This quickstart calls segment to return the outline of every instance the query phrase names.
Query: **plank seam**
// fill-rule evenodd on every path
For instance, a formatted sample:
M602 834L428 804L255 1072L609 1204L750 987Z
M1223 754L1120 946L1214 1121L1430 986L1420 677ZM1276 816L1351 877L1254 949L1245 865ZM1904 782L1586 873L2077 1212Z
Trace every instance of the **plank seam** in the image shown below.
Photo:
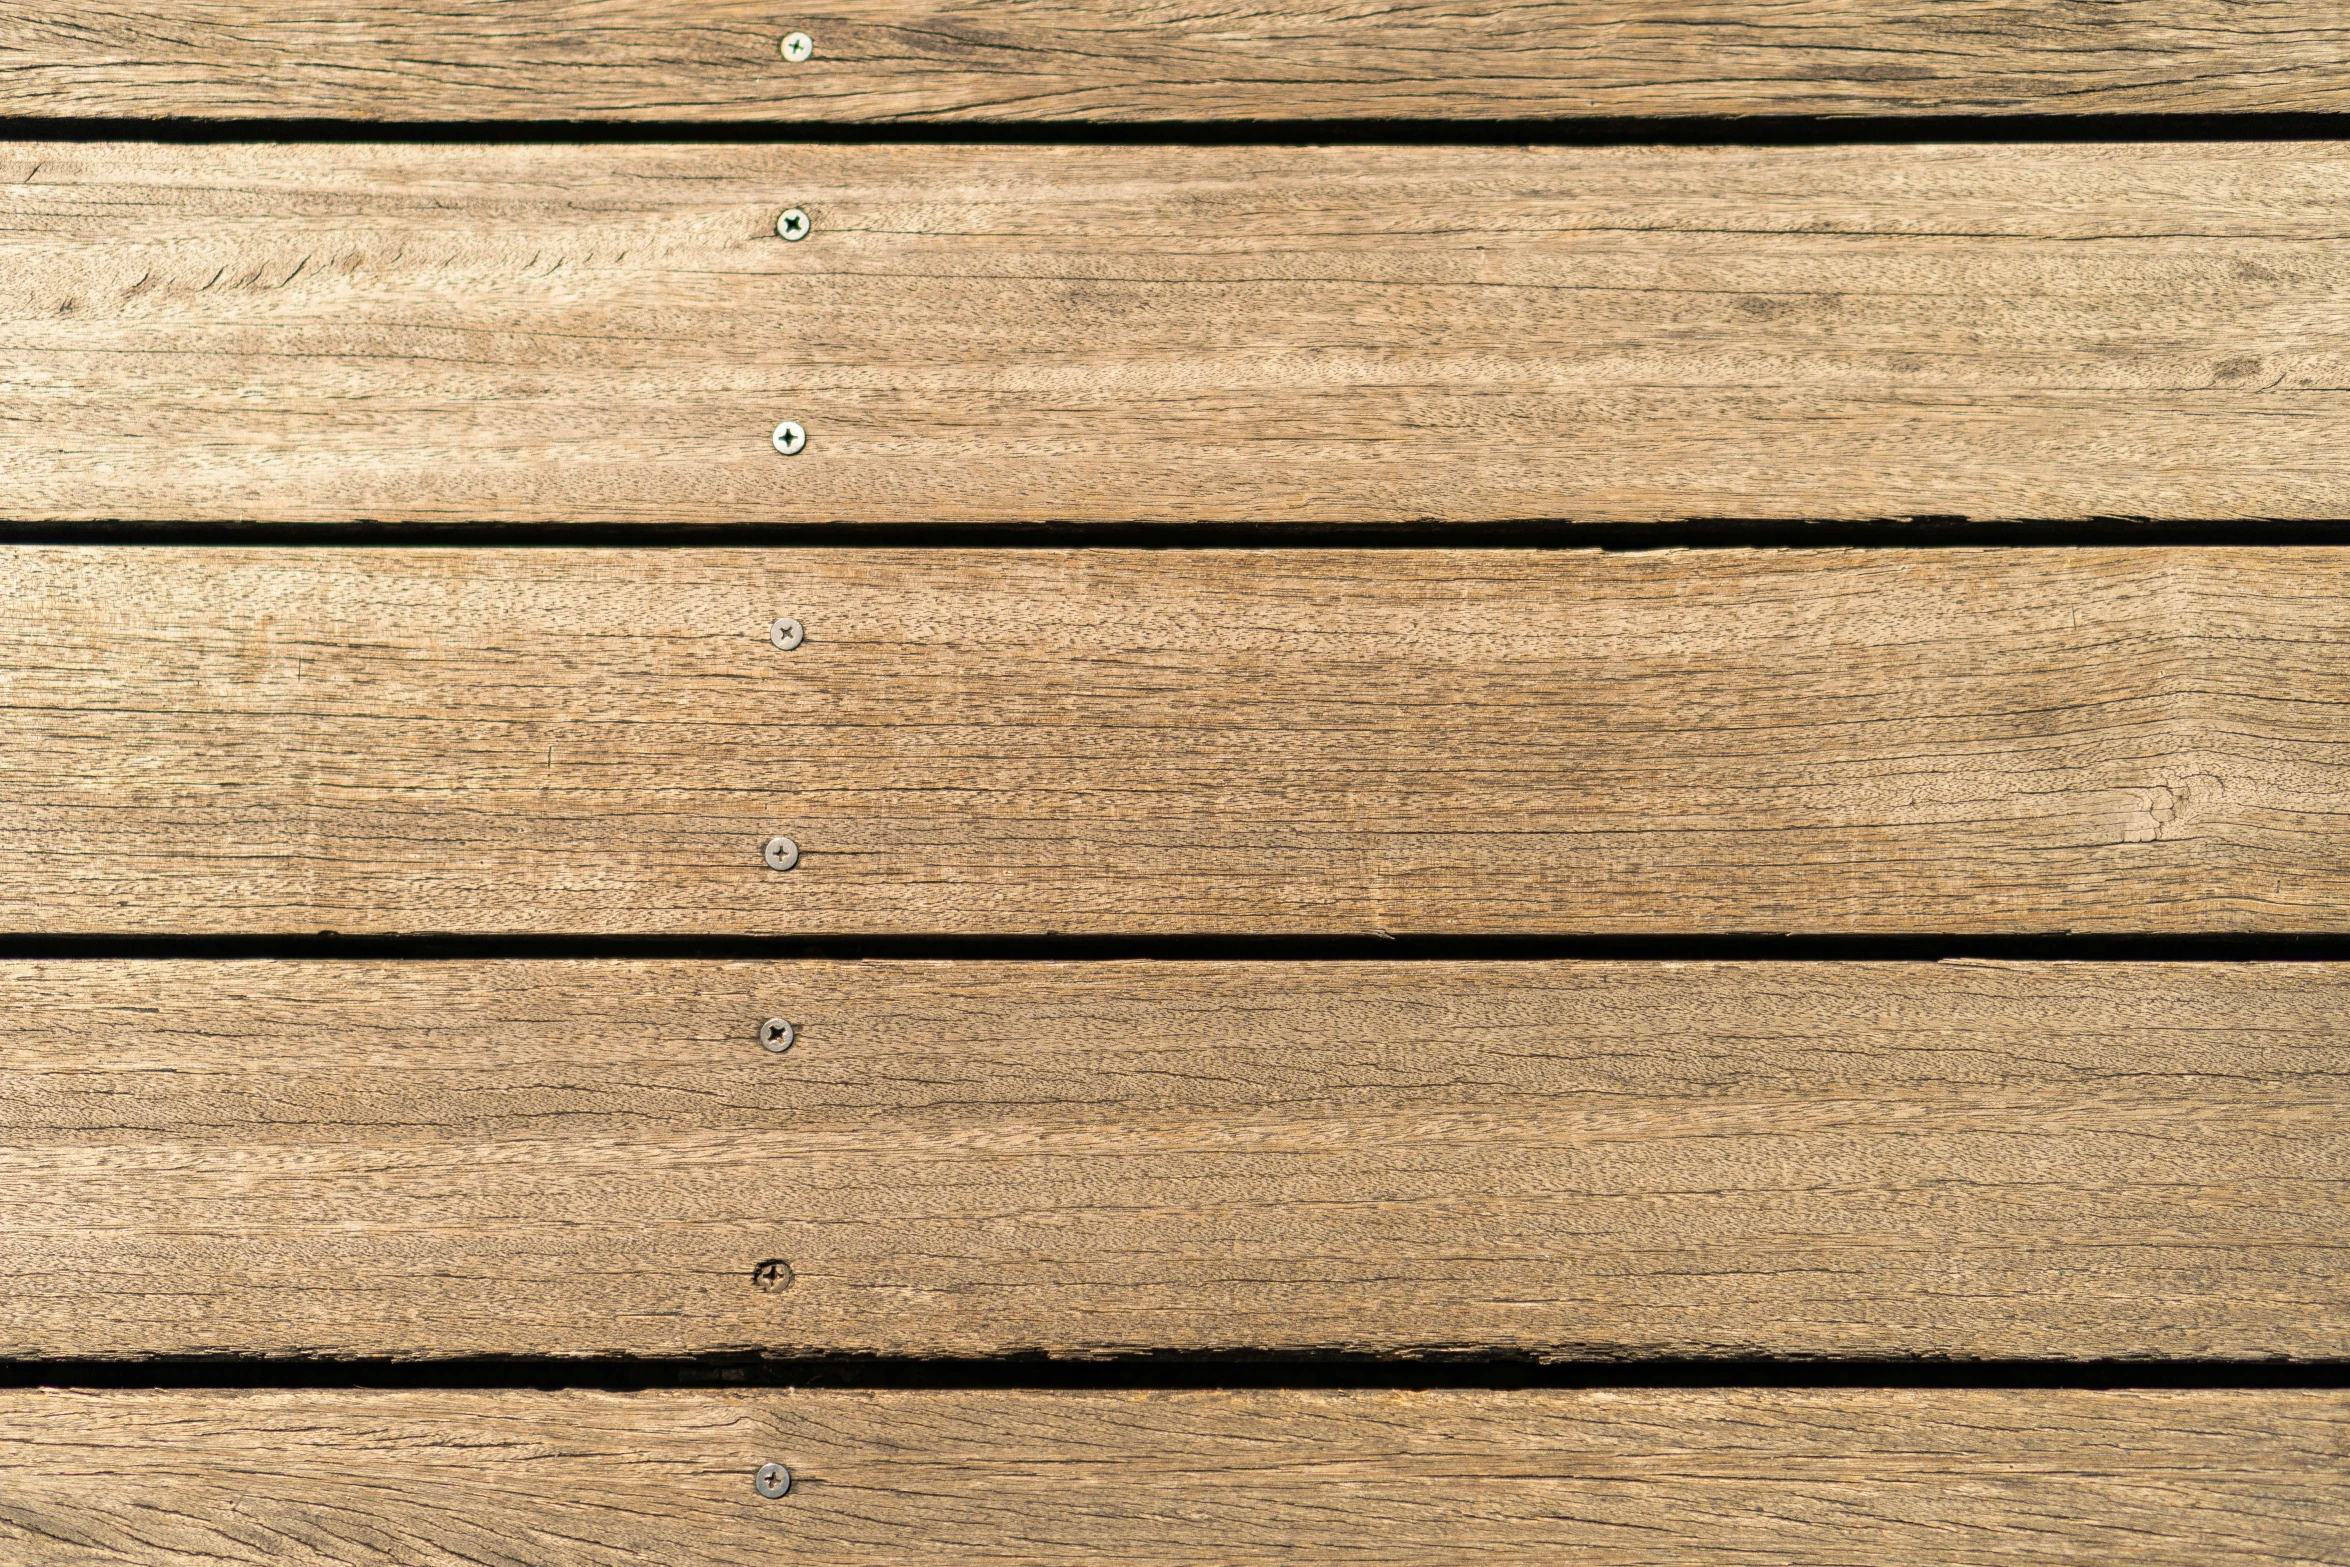
M1605 116L1460 122L1420 118L1121 122L1073 120L1040 123L976 120L863 124L756 121L375 120L38 117L0 116L0 135L33 140L207 144L239 142L413 144L484 142L523 144L707 143L711 144L1273 146L1352 144L1402 146L1694 146L1789 147L2023 143L2039 144L2305 141L2350 139L2350 113L2286 111L2191 114L1866 116Z
M2350 934L2203 934L1889 935L1701 934L1654 936L1076 936L1002 937L949 935L830 938L763 936L453 935L449 934L169 936L0 933L0 961L225 961L760 960L1038 962L1182 961L1397 962L1526 961L1657 962L2148 962L2350 963Z
M401 1361L323 1358L183 1357L0 1361L0 1387L326 1389L559 1389L625 1391L686 1386L1128 1391L1222 1387L1340 1389L1472 1388L1506 1390L1622 1388L1937 1389L2336 1389L2350 1387L2350 1359L2286 1361L1677 1359L1547 1362L1520 1353L1411 1358L1360 1353L1145 1352L1083 1361L1027 1354L953 1359L885 1356L471 1357Z
M1630 524L1579 523L1561 519L1498 523L1358 525L1183 523L968 525L814 524L570 524L308 523L302 524L0 523L0 546L307 549L434 548L683 550L717 548L1009 551L1061 548L1120 550L1651 551L2187 548L2232 549L2350 546L2350 520L2154 521L2132 518L1987 522L1945 516L1864 521L1702 518Z

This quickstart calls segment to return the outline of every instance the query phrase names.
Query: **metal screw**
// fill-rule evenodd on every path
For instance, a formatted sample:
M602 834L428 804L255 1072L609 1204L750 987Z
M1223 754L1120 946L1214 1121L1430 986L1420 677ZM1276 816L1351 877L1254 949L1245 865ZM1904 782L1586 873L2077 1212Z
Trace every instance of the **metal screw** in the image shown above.
M781 41L779 51L783 59L794 64L805 62L813 55L814 45L812 38L805 32L796 31L786 35Z
M775 1462L761 1464L755 1475L754 1485L758 1494L765 1499L779 1499L789 1494L793 1483L791 1473L786 1466Z
M788 456L797 455L805 446L808 438L804 429L798 422L786 421L776 425L772 438L772 444L778 453Z
M796 1039L796 1029L792 1023L779 1017L769 1017L759 1028L759 1041L769 1052L782 1053L791 1049Z
M757 1264L752 1273L752 1280L755 1286L764 1291L775 1292L788 1289L794 1281L794 1274L788 1263L780 1259L766 1259Z
M804 627L797 619L785 617L772 622L770 636L772 644L779 650L792 651L799 647L804 639Z
M807 237L812 230L812 222L803 209L793 208L783 212L777 220L775 231L780 238L788 242L797 242Z
M769 867L777 871L789 871L796 867L799 860L799 847L793 839L785 836L776 836L767 841L763 848L763 858Z

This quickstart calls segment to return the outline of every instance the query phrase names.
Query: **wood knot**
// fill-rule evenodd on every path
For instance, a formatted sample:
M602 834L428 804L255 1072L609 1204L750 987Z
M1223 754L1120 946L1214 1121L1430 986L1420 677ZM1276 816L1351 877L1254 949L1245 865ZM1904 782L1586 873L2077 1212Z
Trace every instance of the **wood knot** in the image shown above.
M2141 790L2139 804L2123 827L2122 842L2130 843L2179 841L2193 837L2196 819L2221 794L2221 780L2209 774L2198 774Z

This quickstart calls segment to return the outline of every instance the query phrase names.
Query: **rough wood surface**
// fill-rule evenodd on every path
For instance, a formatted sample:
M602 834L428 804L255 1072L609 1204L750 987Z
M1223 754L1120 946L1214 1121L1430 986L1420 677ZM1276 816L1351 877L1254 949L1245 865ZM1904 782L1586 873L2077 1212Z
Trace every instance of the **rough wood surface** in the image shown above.
M0 148L0 519L704 523L1636 521L1695 517L2338 518L2350 514L2350 145L1713 148L196 145L54 143ZM769 436L787 418L807 427L807 450L779 457ZM793 205L813 216L813 236L787 244L773 225Z
M2322 965L997 963L809 962L13 963L0 969L8 1054L0 1105L0 1355L42 1357L297 1353L362 1356L817 1351L954 1354L1191 1349L1499 1350L1548 1356L2344 1357L2350 1346L2342 1245L2350 1227L2350 969ZM798 1043L774 1055L754 1037L769 1015L795 1023ZM787 1288L758 1288L760 1262L788 1264Z
M0 566L0 930L132 934L403 932L800 934L2301 931L2350 929L2342 552L2324 549L1953 551L460 551L19 547ZM772 835L797 840L799 866L779 875L760 852ZM796 651L770 645L775 616L804 623Z
M1185 0L1144 6L1105 0L825 0L813 11L725 0L349 0L330 9L168 0L135 11L10 4L0 8L0 114L50 116L341 117L404 120L1194 120L1437 117L1467 119L1625 115L2336 112L2350 106L2350 33L2338 9L2310 0L2101 0L2096 5L2030 6L2011 0L1806 0L1764 7L1721 0L1551 0L1331 7L1298 0L1234 11ZM815 52L798 65L779 57L784 35L809 33Z
M1285 1564L1567 1561L1598 1567L1676 1567L1700 1561L1974 1567L2117 1561L2151 1566L2341 1564L2350 1493L2350 1395L2337 1391L1850 1390L546 1393L518 1392L0 1392L0 1543L24 1567L373 1567L636 1567L749 1567L782 1559L877 1567L980 1563L1273 1567ZM767 1460L793 1469L790 1495L763 1501L751 1476Z

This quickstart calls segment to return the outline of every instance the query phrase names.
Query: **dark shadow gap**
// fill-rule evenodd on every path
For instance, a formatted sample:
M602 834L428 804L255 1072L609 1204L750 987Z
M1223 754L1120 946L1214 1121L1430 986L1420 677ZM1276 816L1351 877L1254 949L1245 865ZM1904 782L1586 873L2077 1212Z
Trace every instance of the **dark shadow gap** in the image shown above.
M2212 114L1816 116L1599 116L1477 121L1413 118L1123 122L902 122L855 125L764 121L396 121L320 119L88 118L0 117L0 136L29 140L453 144L474 142L601 145L640 143L743 144L771 143L1174 146L1365 145L1419 146L1621 146L1625 145L1798 147L1850 145L2254 142L2350 138L2350 114L2298 112Z
M558 1389L632 1390L679 1387L816 1387L934 1389L1034 1388L1078 1391L1207 1388L1391 1389L1769 1388L1976 1389L1984 1388L2329 1389L2350 1387L2350 1361L2099 1361L1868 1359L1687 1359L1547 1361L1529 1354L1468 1353L1402 1357L1342 1352L1294 1353L1244 1352L1149 1352L1098 1359L1056 1358L1039 1353L951 1359L868 1356L729 1356L618 1358L456 1358L441 1360L276 1359L179 1357L150 1360L0 1361L0 1386L102 1388Z
M197 547L655 549L712 548L1194 549L1579 550L1641 551L1667 549L2254 547L2350 545L2350 519L2173 522L2123 518L1982 523L1956 517L1909 517L1870 521L1700 518L1658 523L1602 524L1531 520L1453 524L1421 520L1378 525L1143 523L949 524L915 525L746 523L730 525L516 523L466 524L383 522L304 524L92 522L0 525L0 545Z
M1626 936L1416 935L1257 936L1253 935L1133 936L1098 935L845 937L544 934L250 935L205 937L19 933L0 935L0 961L95 960L235 960L370 961L703 959L710 960L1205 961L1329 962L1500 961L1618 961L1929 962L1957 960L2139 962L2350 962L2350 934L1822 935L1754 933Z

